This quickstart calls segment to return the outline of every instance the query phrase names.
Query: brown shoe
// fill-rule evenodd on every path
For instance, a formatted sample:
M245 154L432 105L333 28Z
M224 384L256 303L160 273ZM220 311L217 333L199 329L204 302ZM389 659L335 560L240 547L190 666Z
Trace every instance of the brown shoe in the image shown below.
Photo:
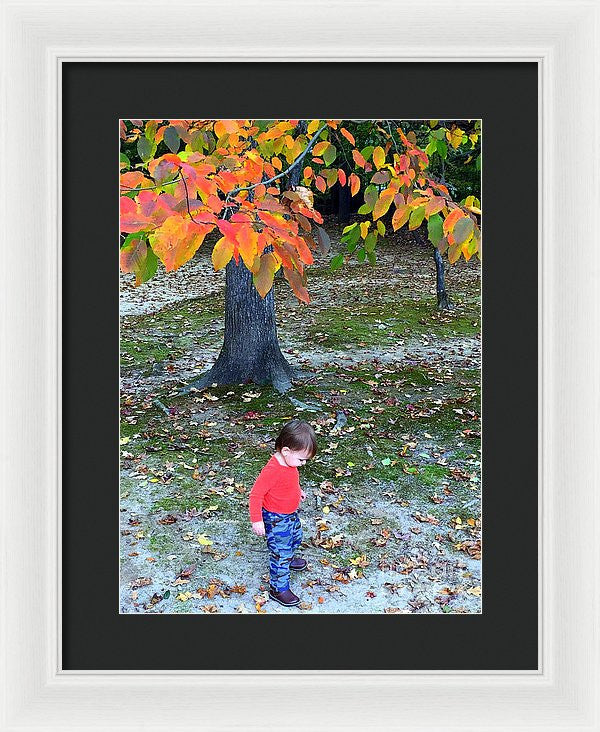
M278 592L270 585L269 597L284 606L288 607L297 605L300 603L300 599L289 589Z
M307 567L307 563L305 559L298 556L292 558L290 565L290 569L298 571L304 571Z

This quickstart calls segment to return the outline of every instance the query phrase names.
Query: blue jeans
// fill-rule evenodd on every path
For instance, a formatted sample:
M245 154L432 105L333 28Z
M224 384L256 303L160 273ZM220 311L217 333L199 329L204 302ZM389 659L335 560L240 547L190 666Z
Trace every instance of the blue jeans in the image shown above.
M282 514L268 511L263 508L262 512L265 529L269 558L270 582L274 589L279 592L289 589L290 577L290 563L302 540L302 532L301 523L297 511L290 514Z

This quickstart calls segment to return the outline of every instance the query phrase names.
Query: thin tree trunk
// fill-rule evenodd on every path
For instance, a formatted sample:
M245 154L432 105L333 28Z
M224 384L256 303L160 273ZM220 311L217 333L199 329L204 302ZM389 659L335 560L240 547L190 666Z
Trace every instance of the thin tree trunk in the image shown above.
M338 222L341 224L346 224L350 219L350 204L351 198L349 185L343 186L338 186Z
M436 266L436 288L438 309L442 310L447 309L451 309L452 307L448 294L445 288L445 280L444 263L441 255L437 247L433 247L435 264Z

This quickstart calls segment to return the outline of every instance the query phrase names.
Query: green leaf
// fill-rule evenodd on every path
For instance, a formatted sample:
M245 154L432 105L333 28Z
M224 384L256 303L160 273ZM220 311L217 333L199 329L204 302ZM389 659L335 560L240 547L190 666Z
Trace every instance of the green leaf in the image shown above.
M442 158L442 159L446 159L447 155L447 145L445 141L443 140L438 140L437 143L437 148L438 152Z
M358 245L358 241L354 241L356 242L349 242L346 244L346 248L349 253L353 253Z
M425 152L429 155L431 155L437 151L437 141L433 138L428 144L425 149Z
M337 255L331 259L330 264L330 269L333 271L337 270L338 268L342 266L344 259L343 254L339 254Z
M357 212L360 214L367 214L371 212L372 211L372 207L365 203L366 204L361 205Z
M434 139L438 140L442 140L444 139L446 130L443 127L435 130L432 130L430 134Z
M360 238L360 229L358 224L354 224L350 231L346 234L342 236L341 241L352 244L356 244Z
M367 255L368 260L370 264L374 266L376 263L376 257L375 252L368 252Z
M409 219L409 230L413 230L419 227L424 219L425 211L425 206L419 206L411 212Z
M428 235L430 240L434 246L437 246L443 236L443 221L441 216L437 213L429 218L427 227L428 229Z
M358 222L356 222L352 224L345 227L342 231L342 240L344 239L344 235L348 234L351 231L358 227Z
M171 594L170 590L166 590L163 596L163 599L167 599L169 598Z
M367 146L360 151L362 155L366 162L369 158L370 158L373 152L374 148L374 146L370 145L371 146Z
M126 165L128 167L130 167L131 164L129 158L124 153L120 153L120 163L122 163Z
M376 247L377 235L375 231L370 231L365 239L364 248L367 253L372 253Z
M143 162L146 162L152 158L153 152L153 144L145 137L139 137L137 143L137 148L138 154Z
M457 221L452 231L452 235L454 239L454 244L462 244L470 238L473 232L474 226L473 220L469 217L464 217Z
M365 189L364 196L365 205L369 206L369 211L372 211L379 197L379 191L376 185L370 185Z
M145 133L146 138L153 143L156 132L159 123L155 120L151 120L146 124Z
M190 145L192 152L202 152L203 148L203 136L202 131L196 130L191 134Z
M174 127L170 126L165 130L164 137L164 141L167 146L172 153L177 153L179 149L180 143L180 137L177 131Z
M337 150L331 143L324 152L322 156L324 161L327 166L330 166L337 156Z
M381 460L382 465L387 466L389 466L391 463L391 459L389 458L385 458Z
M366 253L364 249L365 248L360 248L357 252L357 258L360 263L364 262L366 257Z

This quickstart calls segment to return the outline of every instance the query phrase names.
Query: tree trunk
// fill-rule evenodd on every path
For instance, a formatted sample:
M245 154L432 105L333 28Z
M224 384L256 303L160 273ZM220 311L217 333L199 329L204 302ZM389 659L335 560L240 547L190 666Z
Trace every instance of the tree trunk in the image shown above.
M240 258L238 266L232 258L226 267L225 304L225 327L224 342L217 361L210 369L181 390L182 395L194 388L202 388L210 384L227 385L253 382L262 385L269 383L280 392L289 390L293 378L302 378L304 374L290 365L281 352L278 342L276 324L273 286L265 298L261 298L253 284L252 275ZM300 164L289 173L287 184L288 188L298 185L300 178ZM301 120L298 125L299 131L306 131L306 120ZM265 252L273 251L272 246L267 246Z
M445 287L445 280L444 263L441 255L437 247L434 247L434 257L436 268L436 288L438 309L443 310L452 308L452 305Z
M343 186L338 186L338 222L341 224L347 224L350 218L350 204L351 198L349 185Z
M273 287L263 300L252 283L252 275L241 259L237 266L233 258L226 267L225 318L224 342L218 358L212 368L182 389L182 393L188 393L193 388L201 388L214 383L221 385L249 383L265 384L270 382L280 393L290 388L292 378L299 377L300 373L289 364L281 352L277 337Z

